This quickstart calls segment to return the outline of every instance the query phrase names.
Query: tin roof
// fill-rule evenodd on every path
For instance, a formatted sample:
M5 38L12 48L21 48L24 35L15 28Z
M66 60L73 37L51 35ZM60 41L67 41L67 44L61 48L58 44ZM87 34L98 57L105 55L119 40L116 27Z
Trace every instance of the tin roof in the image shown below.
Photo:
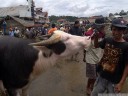
M0 17L6 17L7 15L14 16L20 16L21 10L22 12L23 10L25 15L25 10L28 10L29 12L29 7L26 5L19 5L21 6L8 7L4 7L0 8Z
M32 21L26 21L16 17L12 16L9 16L12 18L16 21L20 23L21 24L26 27L30 27L34 26L34 22Z

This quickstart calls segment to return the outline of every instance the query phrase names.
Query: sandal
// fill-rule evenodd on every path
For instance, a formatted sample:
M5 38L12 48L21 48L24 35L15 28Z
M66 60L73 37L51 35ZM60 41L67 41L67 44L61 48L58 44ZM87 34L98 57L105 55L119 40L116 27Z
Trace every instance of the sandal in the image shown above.
M86 91L87 95L91 95L91 89L89 88L88 87Z

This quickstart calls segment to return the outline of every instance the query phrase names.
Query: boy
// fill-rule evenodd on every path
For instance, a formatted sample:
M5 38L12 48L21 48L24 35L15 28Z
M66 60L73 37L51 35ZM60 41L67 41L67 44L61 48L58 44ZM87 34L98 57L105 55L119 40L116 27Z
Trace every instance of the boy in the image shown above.
M104 54L98 66L97 72L98 70L99 75L96 80L94 86L93 90L91 94L91 96L98 96L98 94L105 93L103 92L107 91L107 93L111 93L120 92L122 86L125 80L128 73L128 42L126 42L123 38L123 34L126 28L127 27L125 21L121 19L114 19L112 22L111 28L112 32L112 37L109 37L104 39L100 42L98 43L97 33L96 35L95 33L95 47L99 47L103 49L104 49Z

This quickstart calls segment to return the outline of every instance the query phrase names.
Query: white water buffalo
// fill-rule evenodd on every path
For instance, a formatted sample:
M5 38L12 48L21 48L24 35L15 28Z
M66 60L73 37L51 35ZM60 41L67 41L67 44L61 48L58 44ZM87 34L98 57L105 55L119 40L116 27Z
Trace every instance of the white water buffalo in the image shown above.
M18 90L21 89L22 91L22 96L28 96L28 92L27 90L32 80L33 80L36 78L48 68L56 64L57 59L61 58L74 54L82 49L86 48L90 45L91 39L88 37L83 37L79 36L71 35L67 33L60 31L58 31L58 30L54 32L49 39L34 43L32 41L24 39L9 37L4 37L6 36L0 37L0 79L3 84L9 95L10 96L19 96L19 94ZM1 89L3 89L2 86Z

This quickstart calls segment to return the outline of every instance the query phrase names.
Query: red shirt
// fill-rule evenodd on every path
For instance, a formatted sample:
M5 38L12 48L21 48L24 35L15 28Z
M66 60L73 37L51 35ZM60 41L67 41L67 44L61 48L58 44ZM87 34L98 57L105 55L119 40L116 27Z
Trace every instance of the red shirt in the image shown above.
M94 30L92 27L91 29L86 32L85 31L85 36L91 36L93 34ZM104 38L105 36L106 35L102 32L98 32L98 38ZM92 38L93 40L93 37Z

